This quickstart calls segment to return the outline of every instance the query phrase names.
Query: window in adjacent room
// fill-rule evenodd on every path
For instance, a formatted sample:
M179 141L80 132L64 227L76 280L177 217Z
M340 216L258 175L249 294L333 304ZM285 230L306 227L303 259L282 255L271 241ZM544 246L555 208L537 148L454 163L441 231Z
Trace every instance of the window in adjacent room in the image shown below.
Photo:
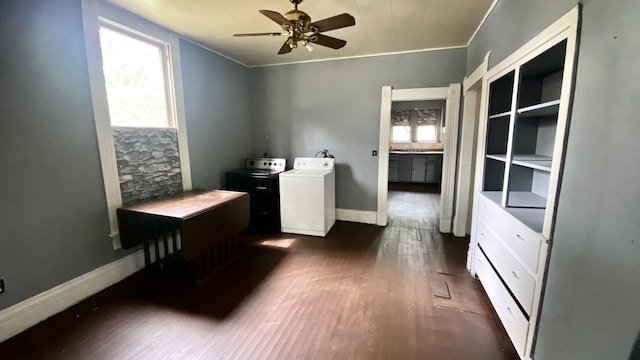
M423 109L415 108L416 109L396 110L392 110L392 142L401 143L410 143L414 142L423 143L434 143L439 141L441 121L442 109L438 108Z
M392 113L392 142L412 142L411 110L394 110Z
M439 127L441 115L441 109L416 109L417 114L416 123L416 131L415 142L438 142Z

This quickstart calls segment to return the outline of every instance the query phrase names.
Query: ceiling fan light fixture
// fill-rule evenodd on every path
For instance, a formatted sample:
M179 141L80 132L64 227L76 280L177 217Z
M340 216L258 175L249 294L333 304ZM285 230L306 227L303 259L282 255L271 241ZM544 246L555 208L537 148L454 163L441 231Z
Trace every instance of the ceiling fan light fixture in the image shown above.
M322 34L321 33L355 25L355 18L349 14L345 13L334 16L318 21L312 22L311 17L303 11L298 10L298 5L304 0L288 0L294 4L294 9L288 12L283 15L278 12L267 10L259 10L260 13L278 24L282 28L282 32L278 33L258 33L234 34L234 36L244 37L249 36L289 36L280 49L279 55L289 53L298 47L298 42L302 42L309 52L313 51L314 47L311 43L326 47L333 49L340 49L346 45L346 41Z
M311 52L315 49L314 48L309 42L305 42L304 45L310 53Z

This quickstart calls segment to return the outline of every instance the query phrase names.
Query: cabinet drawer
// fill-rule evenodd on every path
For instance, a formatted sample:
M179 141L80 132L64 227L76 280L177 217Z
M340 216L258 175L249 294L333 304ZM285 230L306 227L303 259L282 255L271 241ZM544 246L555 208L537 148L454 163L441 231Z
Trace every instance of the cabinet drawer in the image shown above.
M491 230L481 220L478 221L477 240L487 256L518 301L522 306L528 315L530 315L533 301L535 282L534 278L528 273L520 262L509 252L505 246Z
M476 258L476 272L491 302L514 346L520 355L524 353L529 323L494 271L489 263L479 249L477 249L478 256Z
M538 271L539 253L543 239L541 235L535 232L523 224L498 205L484 196L480 196L478 218L484 222L522 261L523 264L535 275Z

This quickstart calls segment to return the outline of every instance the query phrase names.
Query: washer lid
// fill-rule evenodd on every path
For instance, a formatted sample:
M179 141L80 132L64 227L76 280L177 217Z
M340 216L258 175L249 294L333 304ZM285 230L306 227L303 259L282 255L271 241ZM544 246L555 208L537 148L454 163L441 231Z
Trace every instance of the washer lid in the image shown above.
M311 169L330 170L334 170L335 166L335 158L295 158L294 163L294 169Z
M333 170L311 169L293 169L279 174L281 176L304 177L323 177L333 172Z

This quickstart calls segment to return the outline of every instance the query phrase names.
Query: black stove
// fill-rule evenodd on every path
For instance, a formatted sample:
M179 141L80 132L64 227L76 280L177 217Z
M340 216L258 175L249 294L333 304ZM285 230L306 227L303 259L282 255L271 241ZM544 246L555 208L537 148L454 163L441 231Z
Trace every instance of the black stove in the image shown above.
M279 183L279 174L285 170L286 160L281 158L246 158L244 168L226 172L226 188L230 190L250 192L250 230L262 233L273 233L280 232Z

